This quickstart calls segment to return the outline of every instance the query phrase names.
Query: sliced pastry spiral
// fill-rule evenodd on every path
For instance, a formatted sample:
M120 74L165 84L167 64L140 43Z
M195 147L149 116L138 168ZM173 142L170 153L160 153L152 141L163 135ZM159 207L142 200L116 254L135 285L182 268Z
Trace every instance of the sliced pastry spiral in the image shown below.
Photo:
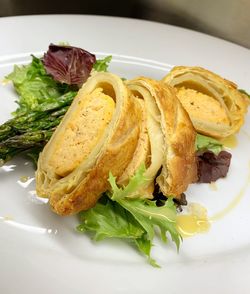
M48 197L53 210L60 215L70 215L94 206L102 193L108 189L109 185L107 180L109 172L118 177L122 174L131 161L136 149L140 131L140 124L142 120L142 106L138 99L131 99L129 92L121 79L115 75L110 73L94 73L87 81L79 91L77 95L65 116L41 154L38 161L38 168L36 174L36 188L39 196Z
M199 67L178 66L173 68L168 75L163 78L163 82L174 87L177 92L177 96L188 113L197 132L217 138L224 138L238 131L244 121L244 117L247 111L248 101L245 95L237 90L237 85L229 81L224 79L216 74L203 68Z
M142 162L146 163L146 170L145 175L149 180L149 187L153 185L155 180L159 186L161 192L167 196L173 196L177 198L186 190L188 185L196 180L197 175L194 143L196 134L188 115L177 98L174 89L160 82L142 77L126 82L128 87L134 96L142 100L144 105L143 120L139 139L136 151L141 156L135 156L128 167L126 172L129 176L133 174L138 167Z

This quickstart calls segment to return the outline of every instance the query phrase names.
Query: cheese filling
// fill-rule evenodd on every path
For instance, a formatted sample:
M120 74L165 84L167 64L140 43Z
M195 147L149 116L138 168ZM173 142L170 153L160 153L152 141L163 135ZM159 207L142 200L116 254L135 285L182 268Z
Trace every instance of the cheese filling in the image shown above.
M177 89L177 95L183 106L189 114L191 118L195 118L197 120L206 121L212 123L227 125L230 126L230 120L225 109L217 100L210 96L193 89L190 89L183 87Z
M57 145L49 164L52 165L56 174L62 177L64 177L70 173L88 158L89 154L101 139L105 130L112 118L115 108L115 102L111 97L103 93L103 88L97 88L91 93L87 95L83 99L79 101L78 106L71 117L71 119L57 141Z

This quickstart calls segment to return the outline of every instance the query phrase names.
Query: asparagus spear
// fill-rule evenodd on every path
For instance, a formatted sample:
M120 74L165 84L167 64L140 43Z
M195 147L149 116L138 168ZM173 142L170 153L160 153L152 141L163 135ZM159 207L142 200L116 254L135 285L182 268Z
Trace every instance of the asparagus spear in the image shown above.
M76 94L77 93L72 91L62 95L58 100L43 103L38 106L35 111L15 117L0 126L0 166L19 153L25 151L33 149L36 147L42 148L48 141L56 127L60 122L63 117Z
M29 132L19 135L18 135L11 137L4 141L0 143L0 158L1 164L3 164L19 153L35 147L41 147L45 145L47 143L51 136L54 130L40 130L38 131Z
M45 129L49 129L58 125L62 117L66 112L68 108L76 94L77 93L72 91L65 94L60 97L49 102L45 102L37 106L35 110L15 117L11 119L2 125L0 127L0 142L9 138L15 135L24 133L30 131L40 130Z

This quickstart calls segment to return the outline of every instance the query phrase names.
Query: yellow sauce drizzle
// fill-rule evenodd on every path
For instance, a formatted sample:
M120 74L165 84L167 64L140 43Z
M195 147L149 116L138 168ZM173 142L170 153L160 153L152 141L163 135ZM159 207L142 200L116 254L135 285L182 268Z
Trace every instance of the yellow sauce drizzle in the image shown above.
M249 167L248 176L246 181L244 185L234 199L222 210L212 216L209 220L212 221L216 221L222 218L237 206L243 197L244 196L249 184L250 184L250 161L249 163Z
M249 167L247 180L235 198L223 209L212 216L208 218L207 214L207 210L202 205L195 203L191 203L188 207L188 214L182 214L177 216L177 229L183 238L193 236L199 233L203 233L208 231L210 227L212 222L216 221L222 218L227 214L231 212L240 202L245 195L246 195L246 191L250 183L250 160L249 163ZM211 183L210 186L211 189L217 190L215 183Z
M207 216L207 210L201 205L197 203L191 203L188 207L189 212L188 214L178 215L177 218L177 229L183 238L192 236L199 233L203 233L208 231L210 227L210 223Z
M234 135L230 135L232 136L229 136L225 138L220 141L224 146L231 149L237 147L238 143L237 137Z

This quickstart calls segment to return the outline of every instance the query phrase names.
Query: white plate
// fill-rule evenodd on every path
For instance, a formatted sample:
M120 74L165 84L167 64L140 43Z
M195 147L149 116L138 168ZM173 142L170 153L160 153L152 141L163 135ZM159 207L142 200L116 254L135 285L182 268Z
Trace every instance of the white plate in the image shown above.
M209 233L197 235L193 238L185 239L178 255L173 245L165 246L157 243L153 250L153 255L163 267L159 269L152 268L134 249L118 241L108 241L96 244L89 240L87 236L76 233L73 229L77 223L76 217L62 218L52 213L47 205L36 198L34 194L34 180L27 187L19 181L21 176L33 177L34 171L31 163L22 158L17 158L0 169L0 293L34 293L38 294L51 293L110 293L205 293L249 293L250 285L249 273L250 267L250 190L248 186L250 169L250 132L248 128L250 121L249 114L246 122L238 136L238 147L232 151L233 157L231 168L227 178L217 182L218 191L214 191L207 185L193 185L188 192L190 202L199 202L206 206L210 217L227 207L233 201L241 198L238 204L220 220L213 223ZM47 49L48 43L66 41L73 45L82 47L101 56L112 54L113 58L110 70L127 78L144 75L158 79L162 78L172 65L198 65L206 67L239 84L240 88L250 90L250 51L236 45L195 32L166 25L129 19L89 16L51 16L8 17L0 19L0 72L1 78L11 71L13 64L28 62L30 53L39 54ZM10 117L10 112L15 109L15 95L10 85L0 88L0 124Z

